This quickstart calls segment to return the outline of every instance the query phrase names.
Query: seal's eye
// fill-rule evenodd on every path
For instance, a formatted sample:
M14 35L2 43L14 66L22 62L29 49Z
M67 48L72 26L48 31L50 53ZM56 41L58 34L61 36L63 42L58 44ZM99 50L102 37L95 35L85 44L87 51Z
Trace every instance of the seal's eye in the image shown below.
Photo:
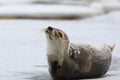
M49 30L51 30L52 32L53 28L49 26L48 29Z
M59 36L62 38L63 37L61 32L59 32Z

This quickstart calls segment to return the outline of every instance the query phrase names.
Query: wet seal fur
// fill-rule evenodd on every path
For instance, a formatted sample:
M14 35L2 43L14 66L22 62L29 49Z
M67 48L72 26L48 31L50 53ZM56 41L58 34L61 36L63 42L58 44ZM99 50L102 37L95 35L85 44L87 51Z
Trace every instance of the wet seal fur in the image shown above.
M115 46L114 44L110 45L104 44L103 45L98 47L94 47L90 45L86 44L73 44L69 42L69 39L67 35L62 30L55 28L49 26L49 27L45 29L45 32L47 40L47 54L49 69L49 71L53 79L58 80L66 80L77 79L90 78L94 78L103 76L108 70L110 66L111 62L112 54L112 52Z

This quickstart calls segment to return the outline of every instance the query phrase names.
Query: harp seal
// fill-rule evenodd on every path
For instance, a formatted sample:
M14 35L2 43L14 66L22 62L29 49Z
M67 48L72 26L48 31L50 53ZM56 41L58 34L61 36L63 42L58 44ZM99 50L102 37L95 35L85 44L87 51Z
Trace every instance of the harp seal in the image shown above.
M113 50L115 46L114 44L109 45L107 44L102 44L101 46L95 47L92 46L88 44L76 44L70 43L68 36L66 33L59 29L55 28L49 26L49 27L46 28L45 31L47 43L47 58L49 67L49 71L53 79L58 80L66 80L77 79L90 78L94 78L103 76L109 69L111 63L112 53Z

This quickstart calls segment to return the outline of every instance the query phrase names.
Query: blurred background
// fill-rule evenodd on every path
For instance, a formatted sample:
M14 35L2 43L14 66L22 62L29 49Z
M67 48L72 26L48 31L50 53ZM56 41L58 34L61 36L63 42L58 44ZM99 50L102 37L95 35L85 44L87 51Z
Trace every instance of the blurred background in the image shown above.
M112 11L120 10L120 0L0 0L0 19L16 19L14 18L21 19L21 18L28 19L81 19L89 17L98 15L102 15L108 13Z
M48 69L47 60L47 53L46 49L47 45L46 42L46 38L43 29L44 29L49 26L55 27L60 29L64 31L69 37L71 42L76 43L82 43L94 45L99 45L105 43L109 44L113 43L117 45L116 46L113 52L113 58L110 69L106 75L100 78L97 79L102 80L119 80L120 78L120 0L0 0L0 80L52 80L49 73ZM97 80L95 79L89 79L92 80Z

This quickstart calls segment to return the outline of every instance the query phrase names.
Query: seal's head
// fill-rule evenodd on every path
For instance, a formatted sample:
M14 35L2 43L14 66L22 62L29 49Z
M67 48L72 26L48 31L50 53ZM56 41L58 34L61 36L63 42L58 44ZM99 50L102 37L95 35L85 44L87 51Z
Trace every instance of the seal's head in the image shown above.
M59 48L59 49L63 47L61 46L65 46L65 43L69 42L69 40L66 34L66 32L65 34L62 30L54 28L49 26L49 28L48 26L45 30L46 37L47 39L48 47L52 48L51 47Z
M57 61L58 61L58 63L62 64L63 60L64 53L68 50L69 42L69 40L66 34L66 32L65 34L62 30L54 28L49 26L49 27L46 28L45 31L47 42L47 48L48 62Z
M57 42L55 41L68 40L68 38L66 34L66 32L65 34L62 30L54 28L50 26L49 27L45 29L46 36L48 41L52 42L53 43Z

